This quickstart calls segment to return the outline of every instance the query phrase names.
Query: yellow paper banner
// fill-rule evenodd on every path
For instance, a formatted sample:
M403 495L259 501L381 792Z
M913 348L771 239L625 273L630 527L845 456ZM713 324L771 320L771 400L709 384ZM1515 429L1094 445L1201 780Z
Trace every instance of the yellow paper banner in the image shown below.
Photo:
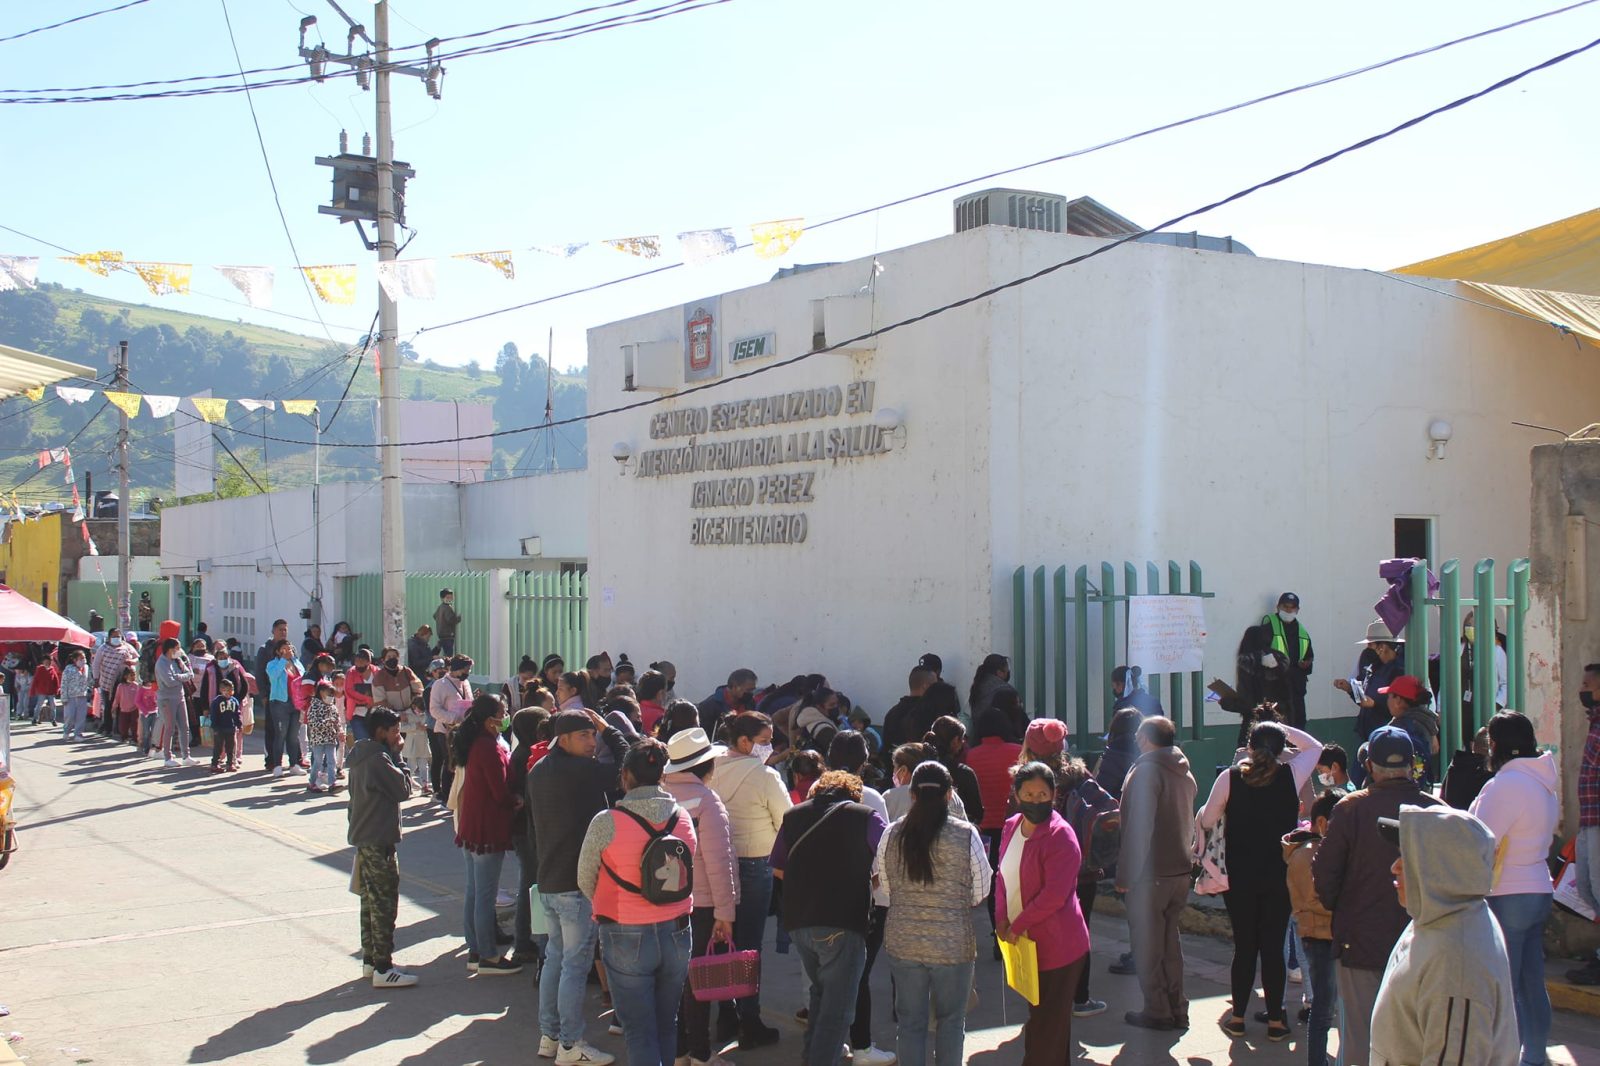
M114 270L121 269L124 259L123 253L119 251L100 251L79 255L72 255L60 257L63 261L71 262L99 276L107 276Z
M788 251L800 238L804 231L804 221L801 217L753 224L751 231L754 250L759 257L769 259L779 257Z
M309 415L317 409L317 401L313 400L298 399L296 400L284 400L280 402L286 413L297 415Z
M128 261L125 266L137 273L154 295L189 294L193 270L192 264Z
M515 271L512 250L498 250L456 254L451 258L464 259L484 264L498 270L507 280L515 280Z
M214 424L222 420L225 416L228 400L223 398L192 397L191 401L202 418L208 423Z
M104 391L102 394L106 400L117 406L125 414L130 417L134 417L138 414L142 401L142 395L133 393L112 391Z
M601 243L621 252L643 258L657 258L660 254L660 240L658 236L641 236L618 239L605 240Z
M331 304L347 306L356 303L357 268L355 264L323 265L303 267L302 271L313 287L320 299Z
M24 390L25 396L31 401L39 401L43 399L45 390L45 386L39 386Z

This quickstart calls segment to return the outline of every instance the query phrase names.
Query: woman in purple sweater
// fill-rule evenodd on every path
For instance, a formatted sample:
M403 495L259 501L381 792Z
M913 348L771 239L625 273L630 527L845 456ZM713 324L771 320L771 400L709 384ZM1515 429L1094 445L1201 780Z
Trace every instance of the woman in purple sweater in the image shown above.
M1012 783L1019 813L1008 819L1002 831L995 894L996 935L1011 943L1024 935L1037 944L1040 1002L1031 1008L1024 1030L1024 1066L1066 1066L1073 1057L1071 1031L1073 1001L1082 967L1087 964L1089 933L1076 894L1082 854L1074 832L1055 807L1055 774L1046 764L1034 762L1019 768Z

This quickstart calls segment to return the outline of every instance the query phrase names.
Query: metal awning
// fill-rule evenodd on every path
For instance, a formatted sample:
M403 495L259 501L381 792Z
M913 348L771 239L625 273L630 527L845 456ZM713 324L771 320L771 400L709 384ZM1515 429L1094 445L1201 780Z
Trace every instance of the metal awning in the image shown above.
M13 347L0 343L0 399L16 396L28 390L74 378L81 378L91 382L95 377L95 371L89 367Z

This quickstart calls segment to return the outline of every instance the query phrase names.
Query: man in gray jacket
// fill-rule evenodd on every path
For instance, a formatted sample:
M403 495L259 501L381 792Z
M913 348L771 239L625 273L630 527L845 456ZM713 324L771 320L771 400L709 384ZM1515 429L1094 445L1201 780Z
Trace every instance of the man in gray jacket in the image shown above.
M392 958L399 889L399 878L396 848L401 836L400 803L411 795L412 778L399 757L402 736L398 714L388 708L376 707L367 712L368 738L357 741L346 759L349 800L347 841L356 847L354 880L361 899L361 940L364 972L376 988L410 987L417 983L417 976L394 969Z
M1157 715L1142 722L1135 735L1140 753L1124 782L1121 803L1122 833L1116 887L1125 892L1133 952L1144 1001L1143 1010L1125 1012L1125 1022L1136 1027L1159 1030L1187 1029L1189 1005L1183 991L1183 961L1178 922L1190 892L1196 783L1186 758L1176 744L1176 730L1171 720Z
M1370 1066L1401 1066L1418 1063L1467 1063L1495 1066L1515 1064L1521 1055L1510 968L1503 936L1485 900L1492 886L1496 842L1493 832L1473 815L1446 807L1404 805L1396 818L1379 818L1379 832L1400 850L1392 869L1397 899L1412 918L1390 954L1377 996L1371 1024Z

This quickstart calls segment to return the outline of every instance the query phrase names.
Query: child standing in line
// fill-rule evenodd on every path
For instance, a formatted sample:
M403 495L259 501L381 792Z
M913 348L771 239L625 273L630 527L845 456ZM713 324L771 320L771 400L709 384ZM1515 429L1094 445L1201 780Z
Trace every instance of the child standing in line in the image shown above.
M428 719L421 696L412 701L412 706L406 714L403 722L404 738L402 757L405 764L414 777L421 775L423 769L429 766L431 754L428 733Z
M311 759L308 792L337 791L335 752L341 740L342 714L334 701L335 687L329 680L318 681L306 711L306 725L311 751ZM319 776L326 783L319 786Z
M348 690L346 672L337 670L328 677L334 686L334 704L339 709L340 734L334 757L335 758L336 778L343 778L347 744L350 731L349 724L352 714L352 708Z
M1315 853L1325 834L1333 808L1347 793L1342 789L1328 788L1317 797L1310 808L1310 824L1285 835L1283 844L1292 909L1300 934L1311 997L1306 1043L1309 1066L1327 1066L1327 1038L1339 1001L1331 925L1331 912L1323 906L1315 891L1312 878L1312 865Z
M121 679L115 690L112 706L109 713L116 724L119 739L130 744L138 744L140 713L138 696L140 688L137 682L137 669L131 666L124 669ZM150 708L153 712L153 694Z
M148 681L139 685L135 694L135 704L140 721L139 736L142 753L146 758L152 757L161 746L158 735L157 682L153 677ZM130 666L135 682L138 676L136 668ZM128 678L128 672L124 672L124 680Z
M232 680L224 676L218 683L218 694L211 702L209 712L213 737L213 755L211 772L236 771L240 768L238 742L239 732L242 728L241 701L234 696Z

